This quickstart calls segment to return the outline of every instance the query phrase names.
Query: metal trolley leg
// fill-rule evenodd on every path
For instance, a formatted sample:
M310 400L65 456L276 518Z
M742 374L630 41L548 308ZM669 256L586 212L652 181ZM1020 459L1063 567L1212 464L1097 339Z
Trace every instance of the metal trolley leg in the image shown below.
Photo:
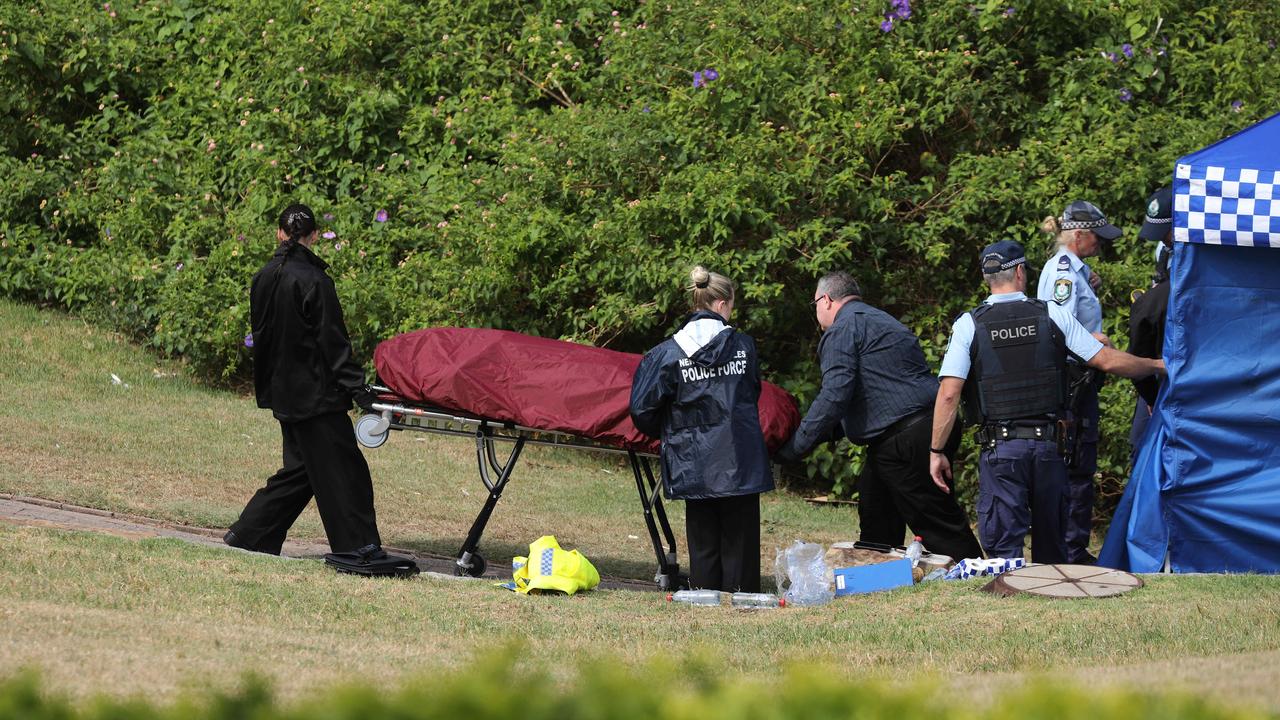
M477 458L481 480L489 491L488 498L473 524L455 562L455 574L462 576L481 577L487 566L485 559L477 552L479 542L489 519L509 480L513 469L525 444L525 437L518 438L505 463L499 463L494 448L493 430L487 426L481 426L475 433ZM496 482L491 477L490 470L498 474Z
M676 544L660 495L660 486L655 480L648 458L642 458L634 452L628 452L645 519L659 567L654 579L663 590L679 589L685 584L679 573Z

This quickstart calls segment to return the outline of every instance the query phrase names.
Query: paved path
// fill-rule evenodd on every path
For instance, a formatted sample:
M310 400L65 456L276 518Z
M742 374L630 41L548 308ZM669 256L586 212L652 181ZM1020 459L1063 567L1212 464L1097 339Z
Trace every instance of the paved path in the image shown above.
M0 493L0 521L12 524L104 533L125 538L165 537L223 549L232 552L246 552L224 545L221 539L226 529L215 529L177 524L145 517L106 511L37 498ZM387 547L388 551L414 558L424 573L463 580L454 576L454 558ZM318 559L330 550L327 544L286 540L282 552L284 557ZM657 591L656 583L624 578L602 577L601 588ZM509 579L505 564L499 563L488 568L484 580Z

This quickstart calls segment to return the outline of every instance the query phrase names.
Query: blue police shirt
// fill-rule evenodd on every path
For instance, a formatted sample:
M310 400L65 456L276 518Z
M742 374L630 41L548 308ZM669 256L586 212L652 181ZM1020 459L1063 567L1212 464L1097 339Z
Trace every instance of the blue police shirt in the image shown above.
M941 377L967 378L971 365L970 347L975 333L975 327L971 314L966 312L953 323L951 340L943 359L939 373ZM1050 318L1064 334L1067 349L1088 363L1104 346L1062 306L1049 302L1047 306ZM1025 300L1026 296L1021 292L991 294L983 304L993 304Z
M1081 323L1090 333L1102 332L1102 312L1100 302L1088 281L1093 272L1081 259L1065 248L1059 248L1057 253L1046 262L1039 278L1037 297L1046 303L1063 307Z

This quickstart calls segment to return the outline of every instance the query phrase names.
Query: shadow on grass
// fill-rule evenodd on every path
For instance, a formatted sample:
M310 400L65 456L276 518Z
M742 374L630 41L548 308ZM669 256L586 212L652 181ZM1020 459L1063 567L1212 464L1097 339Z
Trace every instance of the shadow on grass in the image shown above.
M647 583L654 583L658 567L657 558L644 562L608 556L594 555L588 558L603 577ZM512 557L528 555L528 546L506 542L482 540L478 551L488 564L489 571L486 575L494 574L509 579L509 564ZM451 557L456 557L462 542L437 539L403 540L398 544L405 549L420 553ZM772 575L772 567L762 567L761 589L765 592L776 591L776 584ZM679 570L682 575L688 575L687 554L680 554L677 559L681 564Z
M658 568L656 557L647 562L593 554L588 558L601 574L613 577L641 581L652 581ZM518 545L513 543L483 539L479 547L479 553L492 568L509 568L512 557L528 555L528 545ZM423 538L402 540L396 544L407 550L440 556L457 557L462 540ZM682 566L681 570L687 573L687 568Z

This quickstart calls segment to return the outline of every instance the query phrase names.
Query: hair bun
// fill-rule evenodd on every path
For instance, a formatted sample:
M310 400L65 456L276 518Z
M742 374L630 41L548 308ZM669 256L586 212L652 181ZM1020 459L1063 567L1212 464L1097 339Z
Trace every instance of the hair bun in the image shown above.
M690 278L696 288L703 289L708 287L711 277L709 272L703 266L699 265L694 267L690 274Z

